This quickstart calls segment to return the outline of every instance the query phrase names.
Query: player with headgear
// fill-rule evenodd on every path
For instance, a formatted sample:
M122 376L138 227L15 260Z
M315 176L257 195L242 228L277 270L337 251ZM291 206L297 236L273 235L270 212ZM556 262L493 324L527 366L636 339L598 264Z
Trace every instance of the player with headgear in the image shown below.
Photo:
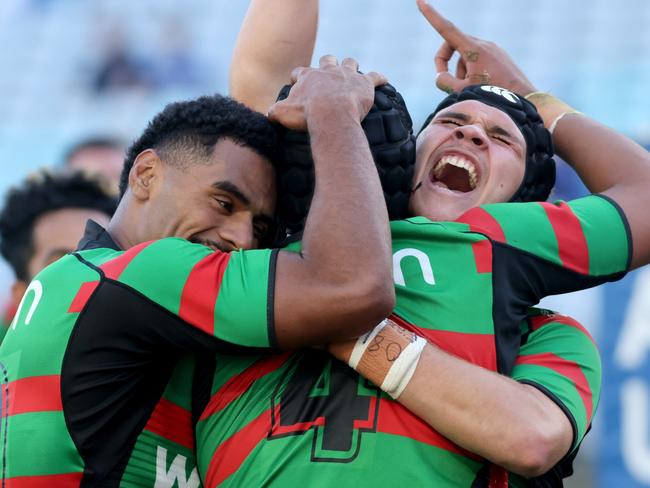
M566 117L571 109L546 97L540 120L525 99L514 93L535 91L503 52L488 50L493 83L521 83L508 89L487 85L469 88L435 112L419 136L410 219L393 222L393 266L398 303L391 320L358 341L330 346L330 351L372 380L370 385L314 351L252 362L219 358L212 401L197 426L199 465L207 484L280 484L304 478L342 486L412 482L440 486L501 486L508 481L504 472L485 460L527 477L545 474L545 483L560 483L589 424L600 392L600 365L597 352L586 331L570 318L528 310L542 296L620 278L630 265L638 266L648 261L648 227L637 219L640 200L626 200L621 189L650 181L648 156L629 140L582 117ZM286 31L298 22L282 15L270 26L261 2L254 2L246 21L254 36L240 35L238 50L249 72L233 67L233 92L263 112L261 91L249 89L264 80L279 81L286 58L275 69L262 54L274 47L263 36L274 30L286 45ZM578 168L592 165L594 190L607 193L567 203L502 203L514 199L525 201L546 198L554 177L550 139L540 121L550 128L560 124L554 138ZM614 151L630 160L624 178L608 181L600 172ZM597 153L565 139L566 132L585 137L596 134L603 144ZM246 390L231 401L231 388L238 379L251 378ZM432 429L385 395L379 395L374 383L426 421ZM632 237L643 245L632 252L625 223L632 222ZM431 23L445 24L435 11L424 11ZM293 14L313 18L302 1ZM559 371L547 358L556 357L566 369ZM460 88L485 80L468 78ZM270 69L269 78L252 71ZM580 374L585 379L578 383L571 380ZM524 480L511 476L513 485ZM239 446L235 459L231 447Z

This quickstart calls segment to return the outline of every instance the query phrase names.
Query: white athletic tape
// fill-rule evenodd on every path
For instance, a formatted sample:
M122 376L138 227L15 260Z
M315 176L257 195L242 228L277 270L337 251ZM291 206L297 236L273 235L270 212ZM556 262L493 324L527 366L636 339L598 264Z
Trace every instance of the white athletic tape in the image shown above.
M389 394L392 398L397 399L401 394L410 381L414 373L423 350L427 342L424 338L416 335L415 341L409 344L401 353L389 370L381 386L382 390Z
M367 348L372 341L375 337L388 323L386 319L382 320L375 328L368 333L364 335L359 337L356 342L353 349L348 363L352 368L356 370L358 364Z

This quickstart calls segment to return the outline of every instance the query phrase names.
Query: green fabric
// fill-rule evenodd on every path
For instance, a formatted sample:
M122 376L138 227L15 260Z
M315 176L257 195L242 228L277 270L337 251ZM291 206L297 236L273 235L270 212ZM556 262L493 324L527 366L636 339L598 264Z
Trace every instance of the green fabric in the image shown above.
M222 285L215 308L215 335L231 343L249 346L267 347L271 346L267 321L267 306L269 279L270 250L252 250L231 253L230 261L223 277Z
M212 392L220 395L221 408L200 421L196 427L199 470L205 480L211 465L230 469L222 486L287 486L308 484L312 486L384 486L389 484L420 486L469 486L483 465L469 457L404 436L354 429L353 442L360 441L358 453L350 457L351 451L335 453L323 451L323 425L284 436L271 435L271 407L281 408L283 401L305 409L303 421L308 425L320 415L333 415L313 400L333 393L339 396L348 383L335 385L328 369L335 365L326 361L321 368L310 373L312 381L308 398L286 396L287 382L298 376L306 359L304 353L296 353L290 360L244 387L241 378L258 370L255 359L219 357ZM483 262L479 273L477 251L490 252L491 241L482 232L471 232L468 224L454 222L434 223L421 216L392 223L393 271L397 300L395 313L431 337L444 337L442 347L454 347L461 353L471 347L466 344L494 344L493 295L493 275ZM572 209L585 232L591 272L598 276L613 275L624 271L629 251L622 218L613 205L600 197L588 197L568 204L564 214L573 225ZM496 220L513 252L522 251L561 266L557 239L544 207L538 203L516 204L486 205L485 210ZM522 354L549 352L580 364L598 403L600 364L589 344L561 326L546 326L530 336ZM578 440L584 435L585 415L582 401L562 375L554 374L543 367L521 365L516 368L517 379L544 382L564 402L580 424ZM359 384L348 410L379 393L354 374ZM240 443L232 447L238 452L234 456L225 451L222 459L214 455L225 442L240 442L244 433L250 453ZM603 250L597 241L603 237L595 222L603 225L616 243ZM496 365L495 351L479 351L476 355L490 356ZM613 265L605 263L605 253L615 253ZM259 421L265 427L254 435L249 432ZM298 242L290 250L300 250Z
M520 349L520 357L524 359L528 357L535 361L531 364L516 364L511 376L518 381L527 381L541 385L559 399L573 418L577 431L572 450L579 445L583 438L599 403L602 378L600 355L596 346L586 332L569 324L564 323L563 318L559 315L554 321L531 333L526 344ZM577 385L573 378L558 371L557 362L549 362L545 358L535 359L536 355L551 353L566 362L562 366L578 377L584 376L587 382L586 387L579 391L580 384ZM591 411L587 411L587 407L581 393L592 404Z

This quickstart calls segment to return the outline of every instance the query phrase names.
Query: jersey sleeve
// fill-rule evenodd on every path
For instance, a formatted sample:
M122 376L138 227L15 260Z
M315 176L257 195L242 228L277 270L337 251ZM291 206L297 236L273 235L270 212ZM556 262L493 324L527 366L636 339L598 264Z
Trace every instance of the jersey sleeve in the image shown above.
M521 348L511 375L517 381L534 386L540 390L559 406L569 419L574 433L571 452L577 448L588 430L599 401L602 377L600 355L594 342L587 330L572 318L549 312L530 317L528 321L529 329Z
M100 266L106 277L129 287L150 301L154 302L196 329L227 343L247 347L273 347L273 312L272 308L275 262L275 252L271 250L250 250L224 253L177 238L168 238L138 245Z
M458 221L469 224L471 230L485 234L497 245L530 260L536 260L543 269L545 294L562 293L621 278L629 267L632 253L629 229L626 218L616 203L605 196L590 195L586 197L567 202L560 201L552 203L542 202L493 204L475 208L463 215Z

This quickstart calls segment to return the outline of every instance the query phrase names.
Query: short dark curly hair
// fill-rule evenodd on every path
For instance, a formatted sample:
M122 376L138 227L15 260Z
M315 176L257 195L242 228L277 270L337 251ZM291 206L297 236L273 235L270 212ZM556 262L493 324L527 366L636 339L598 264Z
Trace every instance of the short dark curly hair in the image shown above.
M28 264L33 254L33 228L36 221L46 213L66 208L81 208L101 211L110 216L114 213L117 203L107 183L101 179L80 171L63 170L53 171L42 170L31 175L18 186L11 188L6 195L4 205L0 213L0 252L13 269L17 279L29 281Z
M230 98L219 95L204 96L194 100L171 103L152 119L143 133L128 149L120 180L120 198L124 195L128 186L129 173L138 155L146 149L154 149L162 160L169 164L185 165L191 162L201 162L209 157L217 142L223 138L229 138L240 144L253 150L273 164L276 158L276 130L265 116L252 110Z

